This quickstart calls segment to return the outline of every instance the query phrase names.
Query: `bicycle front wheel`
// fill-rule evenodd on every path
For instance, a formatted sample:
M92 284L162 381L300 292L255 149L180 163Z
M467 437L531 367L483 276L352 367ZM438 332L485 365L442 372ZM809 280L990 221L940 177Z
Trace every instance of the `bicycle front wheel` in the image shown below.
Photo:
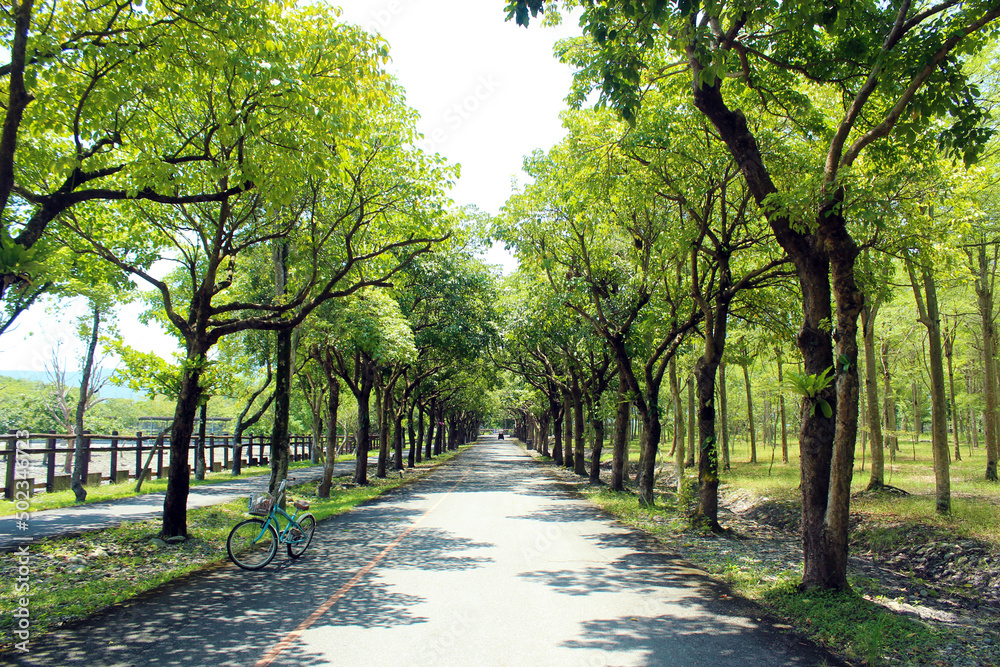
M314 516L310 514L306 514L296 520L298 527L293 526L289 532L289 539L291 540L287 545L287 549L289 557L294 559L299 557L303 554L310 544L315 530L316 522Z
M271 524L259 519L248 519L236 525L230 533L227 542L227 549L230 559L242 569L251 570L258 570L266 566L276 555L278 544L278 537L274 528Z

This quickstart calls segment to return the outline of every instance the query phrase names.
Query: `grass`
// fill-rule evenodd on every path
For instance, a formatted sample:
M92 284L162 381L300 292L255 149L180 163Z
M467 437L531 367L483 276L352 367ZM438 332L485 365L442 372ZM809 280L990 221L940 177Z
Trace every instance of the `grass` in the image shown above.
M135 493L135 480L120 484L103 484L97 487L87 487L87 498L82 504L76 501L74 492L70 489L48 493L37 493L30 501L32 511L70 507L105 502L113 500L166 491L168 479L164 478L144 481L141 493ZM240 476L235 478L228 472L211 473L207 471L205 480L190 479L190 487L226 482L245 477L270 473L270 466L256 466L252 467L244 467ZM15 514L15 502L0 499L0 516ZM312 467L312 463L307 461L288 464L290 470ZM353 459L353 455L343 455L338 460Z
M187 510L188 539L180 544L163 547L152 541L161 527L158 520L127 523L118 527L89 532L80 536L40 540L30 545L30 605L32 637L36 638L63 623L83 618L101 609L124 601L195 571L211 567L227 560L226 540L232 527L246 516L246 498L223 504ZM418 465L414 472L402 478L371 479L368 486L334 485L328 500L315 497L317 481L295 486L289 492L290 498L307 497L310 503L310 511L319 521L349 511L358 505L414 480L422 473L449 460L459 452L451 451ZM18 567L17 559L9 555L0 562L0 594L4 600L13 600ZM0 615L0 648L12 645L13 618L9 612Z
M800 571L763 559L720 555L716 540L693 542L697 536L681 508L687 506L688 499L665 494L658 497L656 505L651 508L640 505L636 494L612 492L602 487L584 487L580 490L588 498L623 522L653 535L668 543L689 548L685 551L693 561L714 576L726 582L737 595L755 601L774 616L786 622L797 631L853 660L858 660L867 665L883 665L887 656L909 658L933 650L942 640L928 627L919 621L898 615L852 591L839 593L817 592L799 592ZM856 590L860 582L852 582Z
M930 442L923 439L917 446L915 460L912 442L904 443L894 460L885 462L885 483L907 491L907 496L865 492L870 479L870 456L856 458L852 486L851 512L861 516L862 523L885 524L911 526L921 523L946 531L952 539L976 539L1000 546L1000 484L985 481L985 449L981 448L970 451L967 446L962 446L963 461L953 461L950 466L951 514L941 516L935 512L936 493ZM734 456L731 470L722 474L723 483L762 497L786 500L799 500L799 481L800 473L797 443L791 442L789 446L789 464L780 464L780 450L773 468L769 463L769 447L767 454L768 462L752 464L740 461ZM876 531L871 533L874 547L879 542ZM906 534L905 529L896 536L902 539Z
M934 650L952 640L947 631L894 612L877 603L878 583L853 578L849 592L800 592L797 586L801 580L801 563L780 563L765 556L730 556L720 540L698 539L701 535L688 521L691 497L678 497L670 492L658 493L655 507L642 507L633 493L614 493L605 488L582 486L581 493L625 523L649 533L669 544L680 546L691 560L730 585L736 594L756 602L795 629L852 660L868 665L899 664L934 664ZM852 551L889 552L904 544L921 544L933 541L976 539L1000 549L1000 485L985 482L985 449L962 448L963 461L951 462L952 512L946 516L935 513L935 484L930 443L923 439L914 449L912 441L903 443L894 460L885 462L885 483L905 490L909 495L864 492L870 479L870 453L856 459L852 487L851 512L861 520L852 535ZM722 472L723 492L737 491L754 497L783 501L800 501L800 473L797 442L789 442L789 464L782 464L780 449L757 445L758 462L749 464L749 444L735 439L731 455L732 470ZM660 451L661 489L674 471L673 459L666 450ZM631 442L629 461L638 461L638 442ZM693 482L698 472L689 468L685 475ZM611 459L610 447L603 458Z

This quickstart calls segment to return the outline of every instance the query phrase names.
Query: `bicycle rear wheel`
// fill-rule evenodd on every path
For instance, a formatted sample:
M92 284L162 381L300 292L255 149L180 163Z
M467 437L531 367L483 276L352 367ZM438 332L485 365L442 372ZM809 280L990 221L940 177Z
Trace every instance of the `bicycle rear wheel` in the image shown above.
M287 544L287 549L289 557L294 559L299 557L303 554L310 544L315 530L316 521L313 515L306 514L296 520L299 528L293 527L289 532L289 538L294 541Z
M259 570L266 566L276 555L278 544L278 537L274 528L271 524L259 519L248 519L238 524L232 529L227 540L227 549L230 559L242 569L251 570Z

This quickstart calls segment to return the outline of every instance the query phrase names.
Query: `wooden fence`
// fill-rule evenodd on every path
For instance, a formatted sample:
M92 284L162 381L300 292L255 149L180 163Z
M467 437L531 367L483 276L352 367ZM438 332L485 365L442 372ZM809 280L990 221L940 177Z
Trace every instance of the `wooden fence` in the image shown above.
M123 483L135 478L149 457L151 449L155 451L147 469L147 478L163 478L169 475L170 440L165 434L155 437L138 432L132 437L113 431L108 435L85 433L83 437L89 445L90 459L87 486L95 486L103 482ZM74 436L63 434L31 434L20 439L14 430L7 435L0 435L0 441L6 441L0 450L5 471L3 497L9 500L14 498L14 485L19 439L26 443L20 448L22 460L27 454L29 487L32 493L43 490L49 492L70 488ZM231 469L236 444L231 434L206 436L205 451L206 472L218 472ZM258 435L245 435L240 438L242 466L265 465L269 464L270 437ZM310 461L313 447L311 435L292 435L290 439L290 461ZM192 438L188 463L193 470L197 439ZM354 452L353 436L348 436L343 451ZM378 448L378 435L371 437L369 450Z

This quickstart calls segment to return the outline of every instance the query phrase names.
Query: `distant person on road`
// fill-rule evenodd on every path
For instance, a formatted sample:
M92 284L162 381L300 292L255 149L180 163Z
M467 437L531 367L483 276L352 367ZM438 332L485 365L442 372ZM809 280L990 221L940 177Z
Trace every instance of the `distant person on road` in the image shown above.
M500 440L504 439L504 431L502 430L500 430L498 434L498 440Z

